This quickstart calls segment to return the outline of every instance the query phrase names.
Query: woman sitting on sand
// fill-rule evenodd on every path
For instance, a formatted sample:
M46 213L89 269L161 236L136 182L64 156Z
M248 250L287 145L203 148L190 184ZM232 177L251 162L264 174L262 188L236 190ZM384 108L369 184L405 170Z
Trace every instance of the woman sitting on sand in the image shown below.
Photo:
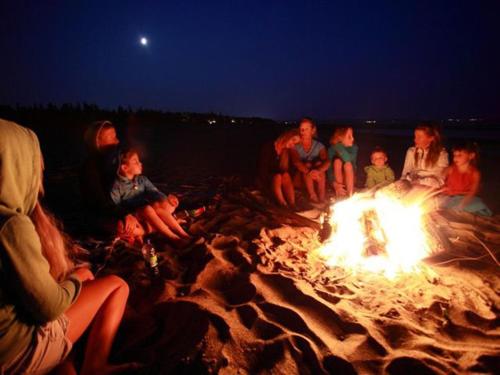
M317 131L316 127L312 120L308 118L301 119L299 128L300 136L300 141L291 152L292 162L298 171L294 177L294 184L297 188L305 185L308 194L309 200L314 203L322 202L325 200L326 186L326 181L325 174L330 165L326 149L323 144L313 138L316 136Z
M65 240L51 216L44 212L38 199L42 192L42 157L37 137L33 132L14 123L0 120L0 242L0 343L0 373L47 373L66 359L73 345L93 322L88 338L81 374L105 374L113 371L130 369L132 365L111 366L108 361L113 341L123 315L129 291L127 284L121 278L111 275L96 280L88 269L79 269L71 274L72 266L67 257ZM70 362L65 362L65 366L71 366Z
M435 127L428 124L420 124L415 128L414 135L414 140L415 146L408 149L405 160L401 178L409 181L415 185L422 185L434 188L439 188L443 186L445 177L444 173L449 164L448 159L448 154L442 145L441 140L441 132Z
M273 193L272 195L280 205L286 207L288 206L293 208L295 205L295 193L290 172L291 165L290 160L290 150L294 148L300 141L299 133L299 129L293 129L283 133L273 142L264 145L261 151L259 163L259 167L258 186L264 191Z
M85 140L88 150L88 156L83 166L80 177L80 186L86 215L91 225L95 227L94 230L106 234L116 234L122 237L134 238L142 236L145 232L136 217L113 203L109 196L109 192L113 183L118 169L119 145L115 127L108 121L103 121L92 124L85 133ZM118 234L117 231L118 227L122 229ZM123 225L119 226L120 221Z

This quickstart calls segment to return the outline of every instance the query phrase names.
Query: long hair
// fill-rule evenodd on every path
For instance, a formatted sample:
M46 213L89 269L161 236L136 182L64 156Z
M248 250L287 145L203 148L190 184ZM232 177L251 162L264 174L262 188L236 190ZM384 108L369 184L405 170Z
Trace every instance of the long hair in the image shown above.
M345 136L349 129L353 130L351 126L345 126L343 127L339 127L335 129L333 134L330 139L330 144L335 144L341 142L342 140Z
M414 129L422 131L428 136L433 138L433 139L429 147L429 150L424 163L426 167L432 167L436 164L443 149L441 132L436 126L429 124L420 124ZM419 162L418 161L418 153L415 153L415 163Z
M300 136L300 134L299 129L296 128L283 132L276 140L275 143L275 147L278 154L279 156L283 150L286 146L286 145L292 138L296 136Z
M54 217L43 209L39 200L38 201L30 217L39 236L44 257L47 259L50 267L50 273L56 281L61 281L65 279L74 266L68 255L68 250L70 243L69 239L58 227L58 223Z

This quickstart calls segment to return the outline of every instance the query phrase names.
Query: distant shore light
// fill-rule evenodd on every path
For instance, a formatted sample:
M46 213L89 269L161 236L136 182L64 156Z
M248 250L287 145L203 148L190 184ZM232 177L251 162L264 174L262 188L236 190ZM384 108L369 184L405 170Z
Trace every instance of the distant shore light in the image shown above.
M146 46L148 45L148 39L145 37L141 37L140 40L141 45Z

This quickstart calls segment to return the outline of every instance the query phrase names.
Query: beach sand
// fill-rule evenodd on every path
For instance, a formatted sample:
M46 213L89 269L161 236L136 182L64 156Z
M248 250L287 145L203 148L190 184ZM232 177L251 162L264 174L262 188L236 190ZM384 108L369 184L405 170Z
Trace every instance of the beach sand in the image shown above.
M164 191L178 193L183 208L207 205L217 192L222 198L216 209L210 210L192 224L191 231L203 237L205 241L186 250L176 250L161 242L155 242L161 256L161 280L151 281L138 250L81 236L82 220L78 196L78 166L83 157L80 139L69 137L63 147L50 143L49 133L42 137L42 146L47 160L46 180L47 194L45 202L63 221L67 230L81 240L98 268L98 274L117 273L127 281L132 289L129 304L112 353L115 361L139 361L146 365L139 373L193 373L352 374L415 374L500 373L500 283L498 270L479 243L470 239L471 234L490 233L486 243L499 257L499 240L488 222L467 218L445 218L439 229L455 241L450 251L427 263L423 272L389 280L380 275L354 272L339 268L327 268L313 254L319 245L316 230L283 216L269 214L270 206L265 203L251 204L236 194L252 183L259 147L282 130L277 128L182 129L146 127L134 135L144 151L145 174ZM362 133L356 137L360 147L359 166L366 165L371 147L379 144L388 150L391 164L398 175L406 148L411 145L411 138ZM483 171L483 197L497 214L500 202L497 197L499 182L494 168L500 161L496 139L485 143ZM481 259L473 261L447 261L464 255ZM358 184L362 186L363 172L358 168ZM319 129L325 140L331 131ZM497 216L493 221L496 227L500 221Z
M208 211L191 225L191 231L203 236L204 242L184 250L176 250L156 241L162 260L160 265L162 280L150 279L138 250L116 245L108 257L103 273L118 273L131 284L130 302L114 349L114 359L119 361L134 360L146 364L141 373L190 373L251 374L255 373L408 374L498 373L500 353L499 303L500 280L497 266L485 256L479 261L450 262L439 266L431 265L456 258L456 254L443 252L423 265L423 271L404 275L392 280L381 275L338 268L327 268L313 253L320 246L316 229L281 224L274 215L265 212L265 201L261 201L262 211L250 207L229 192L216 209ZM499 218L481 223L488 234L491 229L488 224L500 224ZM489 238L487 244L498 252L499 238ZM452 223L462 225L459 218Z

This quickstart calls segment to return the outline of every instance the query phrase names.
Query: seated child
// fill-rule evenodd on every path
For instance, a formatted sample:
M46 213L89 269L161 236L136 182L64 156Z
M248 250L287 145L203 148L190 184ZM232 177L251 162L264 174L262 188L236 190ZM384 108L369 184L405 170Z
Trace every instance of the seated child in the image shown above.
M385 150L377 146L372 152L370 158L372 165L365 167L365 172L367 176L365 186L367 188L372 188L377 185L385 183L390 183L395 180L395 176L393 170L386 164L388 159Z
M189 239L190 237L176 220L173 214L179 203L178 198L174 195L166 195L157 189L148 178L142 175L142 164L139 159L138 153L132 149L124 150L120 155L120 163L118 168L118 172L110 193L113 202L130 212L135 213L138 218L171 240L178 241L182 239Z
M354 189L355 176L358 147L354 142L353 131L352 127L343 127L335 129L330 141L331 146L328 150L328 158L332 161L332 165L328 170L328 179L336 193L337 197L352 196Z
M446 195L442 200L440 204L441 208L459 210L485 216L491 216L492 212L477 195L479 188L481 176L477 166L479 155L476 144L463 144L453 147L453 164L445 170L445 179L444 194Z

